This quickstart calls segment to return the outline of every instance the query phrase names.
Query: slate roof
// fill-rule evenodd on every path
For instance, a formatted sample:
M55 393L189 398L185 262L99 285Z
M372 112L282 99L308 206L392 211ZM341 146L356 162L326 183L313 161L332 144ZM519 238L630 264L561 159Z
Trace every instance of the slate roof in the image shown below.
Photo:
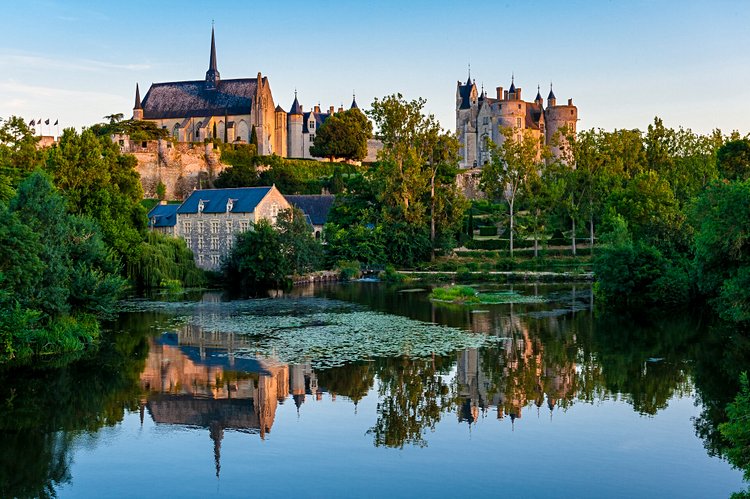
M461 102L460 109L469 109L471 106L470 99L471 91L473 84L468 83L465 85L459 85L459 94L461 98Z
M289 112L290 115L297 115L302 114L302 108L298 101L295 91L295 98Z
M220 80L216 89L207 89L205 80L193 81L158 83L152 85L142 102L144 119L163 119L189 117L201 117L222 115L227 114L232 115L247 114L251 112L252 102L257 86L257 78Z
M327 222L328 215L335 199L335 195L287 195L285 197L289 203L303 211L310 219L312 225L323 225Z
M176 214L180 205L176 204L165 204L167 205L158 204L148 212L149 226L157 228L164 227L175 227L177 220Z
M526 128L539 129L539 122L543 112L541 105L536 102L532 103L526 103L526 116L525 118Z
M312 116L315 122L315 128L316 130L327 120L330 115L329 113L324 113L308 112L303 114L303 133L309 133L308 125L311 117Z
M178 214L193 214L198 212L199 201L203 200L204 204L203 213L226 213L228 199L233 199L233 207L230 213L252 213L260 202L268 193L273 187L245 187L245 188L211 189L195 190L190 195L182 204L177 211Z

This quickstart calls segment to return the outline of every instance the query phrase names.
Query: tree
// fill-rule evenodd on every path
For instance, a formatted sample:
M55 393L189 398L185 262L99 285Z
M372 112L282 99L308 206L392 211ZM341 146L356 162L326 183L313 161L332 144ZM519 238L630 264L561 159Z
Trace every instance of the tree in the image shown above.
M71 213L88 216L96 220L102 229L104 240L126 263L136 256L138 246L145 237L147 223L146 212L140 203L143 193L138 173L135 168L137 160L132 155L121 155L118 148L109 137L97 137L90 129L78 134L74 129L65 129L60 139L58 146L49 150L45 169L52 174L56 185L67 199Z
M312 228L308 223L303 212L295 207L288 210L284 210L279 213L276 226L279 236L281 250L289 263L291 273L301 275L319 269L323 259L323 252L321 244L312 236Z
M743 138L743 139L728 141L718 149L717 154L718 169L723 178L731 180L747 180L750 176L750 140Z
M695 203L692 212L693 223L696 229L695 238L695 259L698 285L700 290L707 295L716 309L723 318L733 321L750 321L750 241L747 236L750 231L750 180L743 181L717 181L711 184Z
M499 146L490 141L491 161L482 171L482 186L489 195L497 198L504 198L508 204L510 217L509 240L510 255L513 256L514 244L515 205L520 196L524 194L529 185L530 179L537 176L542 167L540 147L539 140L527 129L520 138L515 137L518 130L503 127L501 131L504 139Z
M283 251L280 236L267 220L263 219L253 225L253 229L239 234L231 251L223 261L221 267L224 284L230 289L245 294L255 295L268 289L279 289L287 286L291 268L290 263Z
M333 161L338 158L353 161L361 161L367 156L367 141L372 137L372 124L362 112L356 108L330 115L318 129L313 144L310 148L310 154L316 157L325 157Z
M38 148L39 137L35 136L32 130L22 118L13 116L6 120L0 120L0 199L8 200L12 196L11 187L16 186L19 182L42 164L42 153Z
M412 255L419 255L423 251L420 233L421 227L430 226L428 237L433 250L441 245L441 240L451 239L459 229L467 204L455 187L458 145L455 137L442 131L433 115L423 115L424 99L419 99L406 102L400 93L373 101L372 109L368 113L375 123L384 146L378 155L378 163L373 169L372 179L376 186L377 199L383 206L381 213L385 232L391 233L394 227L408 227L407 234L419 236L411 240L416 244L408 252Z
M257 151L258 145L258 137L255 125L253 125L251 130L251 134L249 143L255 146Z
M728 461L735 467L743 471L745 480L750 482L750 423L750 387L747 372L742 372L740 379L740 391L732 402L728 404L726 409L728 421L719 425L720 434L728 441L729 446L726 452ZM743 493L736 493L731 497L750 497L750 490Z

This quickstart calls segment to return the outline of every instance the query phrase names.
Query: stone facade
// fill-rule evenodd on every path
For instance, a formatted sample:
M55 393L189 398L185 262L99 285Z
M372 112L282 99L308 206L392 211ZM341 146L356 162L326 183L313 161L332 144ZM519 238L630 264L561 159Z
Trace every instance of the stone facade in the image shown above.
M237 234L251 229L252 225L263 218L275 224L279 212L287 209L291 206L280 192L274 187L265 187L229 189L195 190L179 208L176 233L186 241L187 245L193 252L196 263L199 267L208 270L217 270L222 258L230 252ZM249 194L260 200L244 202L243 197Z
M567 105L558 105L551 87L547 99L546 107L539 91L532 102L522 100L522 88L516 87L513 80L509 89L505 90L501 87L497 87L495 97L489 97L483 89L479 92L474 81L470 78L464 83L458 81L456 93L456 131L460 144L461 168L480 168L491 160L488 140L500 145L504 139L501 128L511 128L518 139L527 130L549 147L554 158L561 158L564 139L559 137L560 143L555 145L557 132L564 127L575 134L579 112L570 98Z

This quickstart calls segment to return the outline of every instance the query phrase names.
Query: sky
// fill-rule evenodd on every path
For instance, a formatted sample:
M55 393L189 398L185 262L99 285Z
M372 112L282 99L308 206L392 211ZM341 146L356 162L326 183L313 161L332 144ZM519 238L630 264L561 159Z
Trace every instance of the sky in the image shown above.
M296 90L305 110L317 104L349 107L354 92L362 109L375 98L401 92L406 99L426 98L426 111L434 114L446 130L454 130L456 81L466 81L469 63L472 77L492 95L496 86L509 87L513 74L525 100L532 100L539 84L545 98L551 81L559 103L571 98L579 110L579 129L645 128L659 115L669 127L681 126L704 134L713 130L750 132L750 1L569 0L564 2L520 0L514 2L478 0L471 2L373 0L368 2L323 0L313 2L171 1L4 0L0 48L0 118L18 115L29 121L40 118L79 128L103 121L103 116L118 113L131 117L136 81L143 97L151 83L203 79L209 60L211 22L215 22L218 68L223 79L254 77L260 72L269 78L275 103L289 110Z

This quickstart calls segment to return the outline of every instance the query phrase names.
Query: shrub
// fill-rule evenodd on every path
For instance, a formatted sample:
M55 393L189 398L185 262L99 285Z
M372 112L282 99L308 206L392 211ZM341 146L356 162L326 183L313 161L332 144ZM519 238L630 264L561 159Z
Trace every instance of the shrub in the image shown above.
M345 280L350 280L359 278L362 275L360 262L355 260L353 261L339 261L337 265L337 270L338 270L340 279Z

